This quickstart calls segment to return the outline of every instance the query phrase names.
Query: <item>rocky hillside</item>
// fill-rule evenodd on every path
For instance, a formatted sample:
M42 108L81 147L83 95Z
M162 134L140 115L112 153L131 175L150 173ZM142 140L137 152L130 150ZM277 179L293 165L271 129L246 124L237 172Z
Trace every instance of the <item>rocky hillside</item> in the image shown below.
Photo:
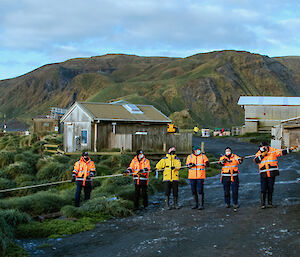
M176 58L142 57L130 55L107 55L88 58L74 59L61 63L46 65L22 76L12 79L0 81L0 118L5 113L8 119L16 118L20 120L28 121L37 114L46 114L51 106L68 107L75 101L109 101L115 99L124 99L134 103L141 103L152 104L176 121L179 126L187 126L197 124L205 126L228 126L241 124L243 120L243 110L236 104L240 95L300 96L300 75L298 67L300 66L300 57L292 57L272 58L246 52L228 51L220 51L191 56L186 58Z

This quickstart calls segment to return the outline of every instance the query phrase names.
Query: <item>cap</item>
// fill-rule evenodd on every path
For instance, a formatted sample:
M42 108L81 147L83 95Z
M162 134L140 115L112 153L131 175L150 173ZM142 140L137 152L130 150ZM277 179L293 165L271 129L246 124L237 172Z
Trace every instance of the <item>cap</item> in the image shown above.
M199 149L200 151L201 147L197 145L193 146L193 149L191 150L195 151Z
M176 152L176 148L175 147L171 147L170 149L169 147L168 153L170 154L172 152Z
M85 151L85 152L82 153L82 156L89 156L89 153Z
M143 153L144 152L140 149L136 151L136 155L138 156L138 155Z
M269 145L266 141L262 141L264 142L261 142L260 146L262 147L263 146L268 146Z

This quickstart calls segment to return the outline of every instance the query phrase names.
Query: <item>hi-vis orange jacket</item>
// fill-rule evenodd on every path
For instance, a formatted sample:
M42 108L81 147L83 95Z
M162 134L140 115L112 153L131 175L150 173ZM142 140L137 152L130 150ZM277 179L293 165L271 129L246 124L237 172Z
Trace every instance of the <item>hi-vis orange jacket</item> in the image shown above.
M133 179L134 179L137 185L139 185L141 180L146 181L147 181L147 186L149 182L149 173L150 169L151 169L150 165L150 161L144 157L139 161L137 156L135 156L131 162L129 167L128 169L132 171L133 175ZM142 172L146 167L148 171L148 172Z
M190 168L189 171L188 175L188 179L206 179L205 166L207 164L208 160L207 156L201 153L200 155L191 154L187 156L186 164L188 165L191 163L197 165L195 166Z
M73 173L74 174L76 175L76 181L83 181L83 186L85 186L85 182L87 181L91 181L91 179L86 177L90 176L88 175L95 176L95 166L94 162L90 159L87 161L86 162L82 156L81 159L75 163Z
M238 175L239 171L238 168L238 164L242 163L241 162L241 158L238 156L232 153L229 159L226 155L221 156L218 163L222 165L221 176L221 180L223 176L230 176L232 182L234 181L233 177Z
M283 151L282 150L270 147L268 147L268 149L267 156L266 154L263 158L262 153L260 150L256 153L255 161L259 166L259 174L266 173L268 178L274 175L274 172L279 170L278 168L278 164L277 159L278 157L283 155Z

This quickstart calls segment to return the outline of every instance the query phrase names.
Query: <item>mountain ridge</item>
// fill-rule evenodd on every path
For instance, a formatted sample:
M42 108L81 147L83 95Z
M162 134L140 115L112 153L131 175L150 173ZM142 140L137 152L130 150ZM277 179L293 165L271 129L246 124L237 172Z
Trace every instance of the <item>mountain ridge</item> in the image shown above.
M18 119L27 122L39 114L46 114L51 106L68 107L75 101L106 101L123 99L136 104L144 103L153 105L162 111L182 127L189 127L197 124L201 126L222 126L241 125L243 121L243 110L236 104L240 95L300 96L300 57L279 57L271 58L267 56L242 51L226 50L197 54L183 58L161 57L144 57L135 55L117 54L109 54L86 58L75 58L59 63L47 64L19 77L0 81L0 116L6 115L8 119Z

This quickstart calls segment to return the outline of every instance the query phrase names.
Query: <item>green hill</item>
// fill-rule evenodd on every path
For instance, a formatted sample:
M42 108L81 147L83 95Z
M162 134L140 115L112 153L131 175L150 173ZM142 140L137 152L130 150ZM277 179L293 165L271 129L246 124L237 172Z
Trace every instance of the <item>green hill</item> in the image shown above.
M20 120L28 121L37 114L47 114L50 106L68 107L75 101L99 101L103 102L118 99L124 99L134 103L141 103L152 104L176 121L179 126L190 126L196 123L205 126L225 126L238 125L243 122L243 110L236 104L240 95L300 96L300 72L296 67L300 67L300 57L290 57L272 58L247 52L229 51L219 51L203 54L199 54L184 58L143 57L131 55L107 55L88 58L71 59L65 62L47 65L41 67L25 75L12 79L0 81L0 117L5 113L8 119L16 118Z

